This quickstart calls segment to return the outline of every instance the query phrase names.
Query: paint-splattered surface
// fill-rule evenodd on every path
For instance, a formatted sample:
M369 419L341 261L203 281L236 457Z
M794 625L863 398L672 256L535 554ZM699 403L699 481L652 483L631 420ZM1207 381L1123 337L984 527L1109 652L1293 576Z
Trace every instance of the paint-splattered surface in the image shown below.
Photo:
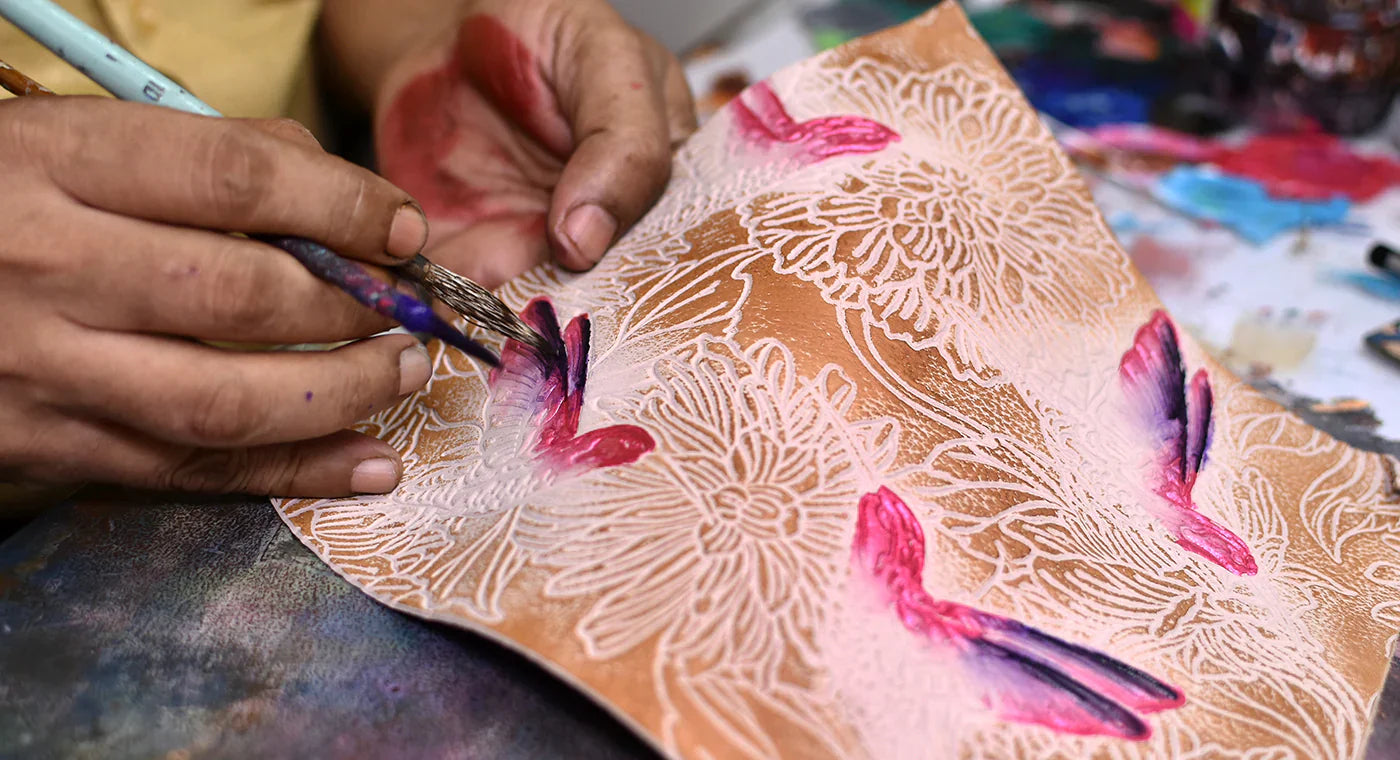
M652 753L598 708L519 657L484 639L387 610L339 578L294 539L267 503L221 500L196 505L103 501L57 507L0 544L0 758L98 757L103 758L303 757L336 758L651 758Z
M1400 306L1400 285L1366 265L1371 239L1400 239L1400 191L1391 191L1353 210L1351 220L1365 227L1286 234L1262 246L1253 246L1220 229L1205 229L1112 185L1100 182L1093 187L1096 199L1133 258L1181 326L1250 383L1272 382L1284 391L1330 402L1340 399L1360 399L1372 407L1377 420L1375 436L1400 442L1400 393L1386 392L1400 384L1400 371L1365 348L1364 335L1390 321Z

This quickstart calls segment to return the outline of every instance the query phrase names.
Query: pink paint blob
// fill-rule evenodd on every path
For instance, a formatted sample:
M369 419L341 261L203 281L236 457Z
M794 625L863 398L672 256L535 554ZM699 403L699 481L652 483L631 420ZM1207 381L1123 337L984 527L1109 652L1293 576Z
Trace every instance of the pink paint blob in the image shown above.
M780 145L794 146L806 161L814 163L836 156L877 152L901 137L890 128L870 119L852 115L820 117L798 123L791 117L767 81L755 84L730 103L736 128L742 138L755 147L768 148Z
M1087 132L1089 144L1105 146L1117 150L1168 158L1191 163L1209 162L1223 155L1224 149L1218 142L1200 138L1184 133L1150 125L1118 125L1099 126Z
M1170 246L1146 234L1139 234L1129 246L1128 252L1133 263L1144 276L1154 285L1158 286L1173 281L1191 283L1196 279L1195 266L1191 254L1185 250Z
M1200 469L1206 461L1212 432L1213 396L1207 372L1198 369L1188 386L1176 331L1166 313L1157 309L1148 322L1137 331L1133 345L1121 358L1119 373L1124 391L1139 413L1146 428L1153 434L1157 457L1150 487L1164 501L1151 510L1180 546L1238 575L1257 574L1257 564L1248 546L1236 534L1200 514L1191 494Z
M978 680L985 704L1005 720L1041 725L1062 732L1083 735L1104 735L1144 741L1150 734L1150 727L1138 716L1184 705L1183 693L1148 674L1092 649L1069 643L1017 621L932 597L923 587L925 537L917 519L898 495L884 487L861 498L852 550L852 567L865 575L883 605L892 606L904 626L931 646L950 649Z
M554 349L551 356L542 356L531 347L509 339L502 351L500 366L492 370L488 381L491 387L493 405L514 414L529 414L537 432L534 452L538 462L556 474L576 473L583 470L630 464L655 448L654 438L642 428L632 425L614 425L582 433L578 431L586 383L590 330L590 319L585 315L576 316L561 333L556 313L547 298L533 299L521 314L522 319L544 337Z

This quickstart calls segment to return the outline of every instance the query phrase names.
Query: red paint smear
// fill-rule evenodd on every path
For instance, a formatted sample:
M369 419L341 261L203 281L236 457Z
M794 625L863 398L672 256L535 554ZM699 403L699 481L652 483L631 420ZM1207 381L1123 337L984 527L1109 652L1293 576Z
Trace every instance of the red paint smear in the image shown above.
M504 116L522 127L534 138L558 153L566 152L569 147L552 138L550 122L554 115L544 82L534 56L520 39L495 17L476 13L464 20L457 40L454 63L471 84L477 88Z
M1216 159L1214 163L1223 171L1255 180L1264 185L1271 195L1302 200L1324 200L1342 195L1356 202L1369 201L1392 186L1400 184L1400 161L1388 157L1359 155L1344 141L1332 135L1300 133L1256 136L1240 147Z
M820 117L798 123L791 117L767 81L752 86L744 94L730 102L736 126L741 136L752 145L765 148L781 144L797 146L805 158L814 163L834 156L870 153L883 149L901 138L895 131L875 121L854 115Z
M555 348L552 357L542 357L533 348L509 339L502 352L501 365L491 371L489 378L494 400L513 406L522 405L533 412L539 435L534 450L538 461L557 474L630 464L655 448L654 439L642 428L631 425L615 425L579 434L578 429L586 383L590 325L587 315L576 316L561 334L554 310L548 299L541 297L531 301L520 316Z
M387 110L378 135L378 151L384 175L414 196L430 218L453 214L465 207L475 207L481 201L481 195L444 170L443 164L459 140L459 127L452 115L451 105L456 95L456 83L450 63L419 76L401 89Z
M1198 370L1187 385L1176 331L1166 313L1158 309L1136 333L1133 345L1120 360L1120 377L1124 390L1157 440L1157 469L1152 478L1152 489L1171 509L1158 517L1180 546L1238 575L1256 575L1258 566L1248 546L1236 534L1200 514L1191 494L1198 475L1207 458L1212 428L1213 395L1206 370Z
M882 595L882 602L893 606L905 627L934 645L951 648L979 679L985 703L1006 720L1043 725L1069 734L1106 735L1138 740L1147 739L1151 730L1132 710L1149 713L1181 706L1185 699L1179 690L1106 655L1063 641L1018 622L952 602L936 600L922 587L925 541L920 524L904 502L885 487L863 497L859 505L852 557L853 566L865 572Z

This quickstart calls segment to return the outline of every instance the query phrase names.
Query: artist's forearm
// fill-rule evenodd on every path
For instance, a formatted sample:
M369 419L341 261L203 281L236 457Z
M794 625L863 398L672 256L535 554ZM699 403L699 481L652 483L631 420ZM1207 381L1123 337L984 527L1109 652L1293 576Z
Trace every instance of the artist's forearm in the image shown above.
M435 32L454 27L470 4L469 0L325 0L320 29L323 53L330 66L335 83L364 107L371 108L385 72L409 47L431 38Z

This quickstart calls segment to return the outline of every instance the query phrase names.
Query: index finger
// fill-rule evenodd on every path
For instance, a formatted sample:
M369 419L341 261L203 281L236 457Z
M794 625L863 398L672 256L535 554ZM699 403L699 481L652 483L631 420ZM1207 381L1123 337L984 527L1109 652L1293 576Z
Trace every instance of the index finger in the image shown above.
M30 134L25 144L38 156L52 181L77 201L115 213L163 223L239 232L276 234L310 238L350 257L388 265L418 253L427 237L426 221L407 193L369 171L305 144L292 142L240 121L192 115L140 104L117 102L99 98L55 98L33 103L31 107L54 109L37 123L48 125L47 133Z

